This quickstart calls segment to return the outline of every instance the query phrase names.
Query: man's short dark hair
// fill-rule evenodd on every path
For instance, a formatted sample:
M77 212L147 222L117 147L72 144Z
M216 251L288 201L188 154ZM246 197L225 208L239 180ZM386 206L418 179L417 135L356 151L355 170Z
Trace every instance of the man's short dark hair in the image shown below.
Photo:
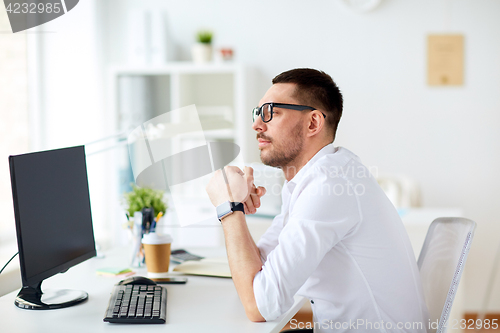
M343 105L343 100L342 95L338 87L330 76L323 71L307 68L299 68L284 72L276 76L272 81L273 84L282 83L292 83L296 84L297 88L293 97L297 99L301 104L317 108L325 111L327 125L332 129L333 135L332 142L335 138L338 124L342 115Z

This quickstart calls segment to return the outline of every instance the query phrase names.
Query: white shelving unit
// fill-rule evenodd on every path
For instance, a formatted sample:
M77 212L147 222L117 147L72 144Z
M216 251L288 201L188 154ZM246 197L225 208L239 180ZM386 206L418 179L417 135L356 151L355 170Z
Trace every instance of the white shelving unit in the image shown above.
M116 127L117 132L133 125L138 126L142 124L126 122L130 115L125 114L123 105L127 99L142 98L146 96L123 96L123 88L120 84L120 80L134 79L143 80L143 85L151 90L148 94L151 100L144 105L147 110L144 121L169 111L190 105L195 104L197 108L206 139L211 140L217 140L232 141L241 147L243 161L248 162L256 161L258 157L258 151L255 145L249 145L250 139L253 144L254 134L251 128L251 110L255 101L247 101L247 77L244 66L236 63L216 63L200 65L189 62L177 62L162 66L115 66L110 69L110 90L112 94L110 101L110 106L113 111L113 115L117 122ZM130 91L125 94L130 95Z
M252 128L251 111L256 101L248 98L248 77L245 67L237 63L213 63L202 65L186 62L177 62L159 66L114 66L109 69L109 108L115 121L115 132L130 131L151 119L177 109L195 104L204 134L196 134L170 139L169 145L177 150L188 149L193 146L201 145L202 140L232 142L240 147L240 160L246 163L258 161L258 149L255 143L255 134ZM179 246L213 246L222 244L222 234L219 228L212 228L214 235L207 237L205 228L189 230L189 242L180 242ZM129 168L129 157L124 148L122 156L117 158L117 174L126 174L123 170ZM120 189L125 182L117 176L115 188ZM176 239L182 238L178 231Z

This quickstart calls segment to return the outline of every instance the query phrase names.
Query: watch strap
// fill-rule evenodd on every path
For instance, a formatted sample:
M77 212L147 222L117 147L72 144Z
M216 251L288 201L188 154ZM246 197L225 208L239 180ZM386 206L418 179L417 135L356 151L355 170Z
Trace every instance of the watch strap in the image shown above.
M240 202L230 202L231 208L233 212L238 211L240 211L244 213L244 204Z

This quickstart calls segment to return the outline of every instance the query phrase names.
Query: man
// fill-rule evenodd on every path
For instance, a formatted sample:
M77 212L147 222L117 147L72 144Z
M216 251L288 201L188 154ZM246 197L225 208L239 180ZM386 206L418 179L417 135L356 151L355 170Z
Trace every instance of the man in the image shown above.
M260 199L266 189L254 187L251 168L228 167L216 173L207 186L207 191L213 204L220 207L226 202L242 202L244 209L235 208L220 215L225 237L229 263L236 289L249 319L253 321L267 321L275 319L290 308L295 294L302 295L310 300L313 312L315 332L335 331L382 332L426 332L428 317L415 258L407 234L395 209L367 169L353 153L342 147L334 147L333 143L342 111L342 95L330 76L323 72L311 69L294 69L276 76L271 87L254 110L253 128L256 132L262 163L283 169L286 180L282 192L282 210L256 245L250 236L244 214L253 214L260 205Z

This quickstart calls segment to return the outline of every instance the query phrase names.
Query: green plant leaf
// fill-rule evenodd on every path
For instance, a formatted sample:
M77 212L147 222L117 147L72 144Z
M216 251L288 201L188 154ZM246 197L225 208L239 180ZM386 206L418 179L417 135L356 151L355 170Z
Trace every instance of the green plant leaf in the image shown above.
M207 30L199 30L197 34L197 41L200 43L209 44L212 42L213 34L211 31Z
M127 206L127 213L132 217L136 211L141 211L146 207L153 207L155 214L162 212L164 215L168 207L165 198L164 199L165 192L160 190L156 190L149 188L141 188L132 183L132 191L124 194L124 198L126 202Z

